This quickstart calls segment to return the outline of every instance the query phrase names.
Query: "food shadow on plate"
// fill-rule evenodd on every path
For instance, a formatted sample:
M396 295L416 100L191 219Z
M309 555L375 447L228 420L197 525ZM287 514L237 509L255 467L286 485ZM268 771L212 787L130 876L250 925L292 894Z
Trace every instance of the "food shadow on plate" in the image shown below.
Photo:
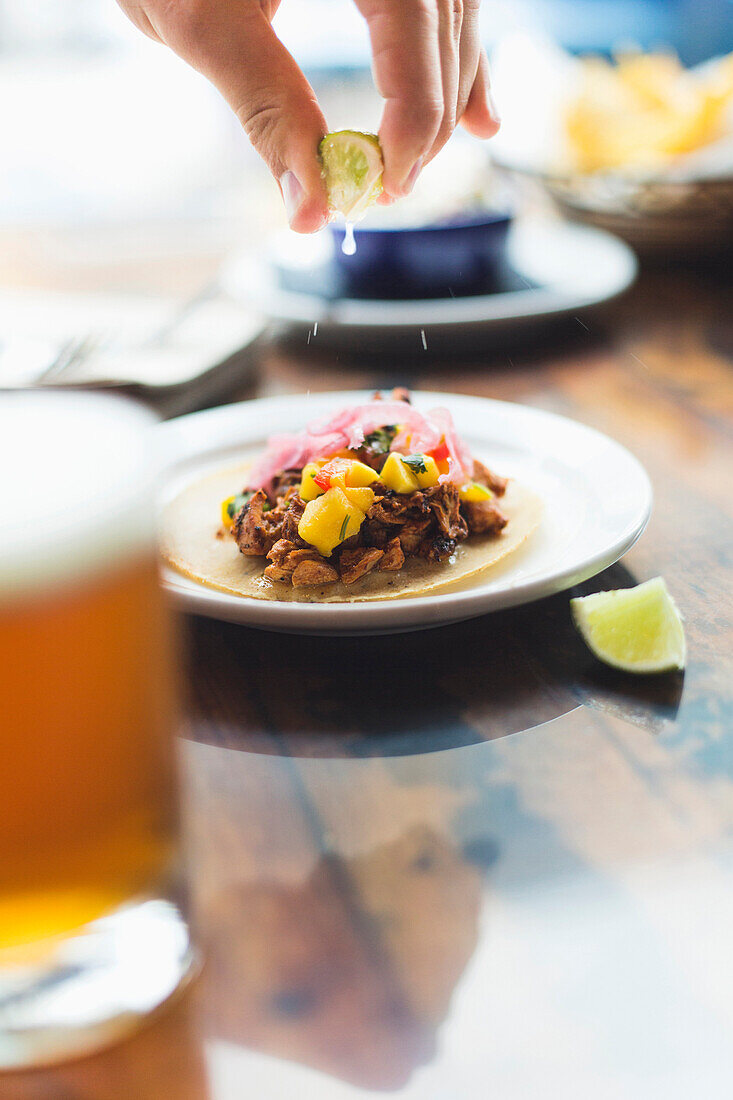
M636 678L601 667L584 646L572 624L567 592L534 603L433 630L374 637L307 637L273 634L206 619L188 617L189 662L192 668L188 737L245 751L302 756L391 756L435 752L510 735L558 718L583 704L612 712L654 733L674 717L683 691L681 676ZM577 592L629 586L634 578L618 564L579 588Z

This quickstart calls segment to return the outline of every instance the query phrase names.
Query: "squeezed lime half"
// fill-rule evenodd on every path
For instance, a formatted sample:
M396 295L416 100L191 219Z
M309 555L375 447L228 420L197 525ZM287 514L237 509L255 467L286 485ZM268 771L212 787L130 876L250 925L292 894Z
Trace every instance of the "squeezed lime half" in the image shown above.
M382 190L383 158L377 135L348 130L327 134L321 141L319 151L331 209L342 214L347 221L352 222L358 219L377 198Z
M589 648L601 661L615 668L636 673L658 673L685 668L686 646L681 615L662 577L657 577L632 588L601 592L571 600L571 610L576 626Z

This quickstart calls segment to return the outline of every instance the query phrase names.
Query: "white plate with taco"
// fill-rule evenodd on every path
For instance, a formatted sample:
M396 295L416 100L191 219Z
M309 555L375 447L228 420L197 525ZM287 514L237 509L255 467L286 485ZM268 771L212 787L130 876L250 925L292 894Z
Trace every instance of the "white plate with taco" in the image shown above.
M636 459L619 444L583 425L529 407L458 395L397 391L390 395L353 392L296 395L245 402L182 417L160 427L170 470L162 502L161 537L165 585L179 608L260 628L300 633L375 633L408 630L454 622L539 598L578 583L611 564L633 544L649 519L652 496L648 477Z

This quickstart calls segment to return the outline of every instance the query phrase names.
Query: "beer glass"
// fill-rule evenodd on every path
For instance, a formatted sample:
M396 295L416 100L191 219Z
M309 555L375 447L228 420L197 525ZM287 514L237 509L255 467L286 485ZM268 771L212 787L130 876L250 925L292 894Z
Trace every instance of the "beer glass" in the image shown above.
M154 535L155 453L154 422L147 412L117 397L50 392L0 393L0 1046L0 1067L40 1064L75 1055L115 1038L173 993L189 969L192 952L181 902L174 746L175 684L171 630L158 584Z

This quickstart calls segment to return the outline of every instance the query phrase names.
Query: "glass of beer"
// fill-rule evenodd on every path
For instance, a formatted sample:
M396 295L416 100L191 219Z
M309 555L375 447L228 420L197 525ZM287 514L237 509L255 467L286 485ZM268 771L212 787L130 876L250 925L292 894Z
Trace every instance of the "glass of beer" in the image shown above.
M182 905L175 755L175 657L171 629L158 583L154 528L157 469L153 418L138 406L116 397L38 391L0 394L0 934L0 1068L47 1063L78 1054L115 1038L169 997L190 969L191 947Z

